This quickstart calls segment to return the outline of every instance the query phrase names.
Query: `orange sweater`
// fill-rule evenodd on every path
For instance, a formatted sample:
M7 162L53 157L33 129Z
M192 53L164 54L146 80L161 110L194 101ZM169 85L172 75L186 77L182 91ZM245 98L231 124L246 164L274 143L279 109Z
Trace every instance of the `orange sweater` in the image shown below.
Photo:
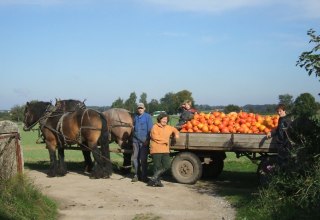
M151 135L150 146L150 152L151 154L160 153L169 153L169 149L170 137L173 133L175 136L175 138L179 138L179 132L176 128L169 125L163 126L159 123L155 123L157 124L154 124L151 130L150 137Z

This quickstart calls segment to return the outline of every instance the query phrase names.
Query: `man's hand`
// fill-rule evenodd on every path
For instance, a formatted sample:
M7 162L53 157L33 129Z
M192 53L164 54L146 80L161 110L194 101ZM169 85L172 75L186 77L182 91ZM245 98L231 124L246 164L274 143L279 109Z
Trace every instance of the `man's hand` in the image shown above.
M271 138L271 132L268 132L266 135L266 136L268 139Z

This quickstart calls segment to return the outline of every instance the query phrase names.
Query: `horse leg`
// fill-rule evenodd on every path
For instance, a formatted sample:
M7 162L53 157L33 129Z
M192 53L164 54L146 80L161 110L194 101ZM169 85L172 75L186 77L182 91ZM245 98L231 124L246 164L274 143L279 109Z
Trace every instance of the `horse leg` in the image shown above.
M104 177L103 176L103 165L102 154L100 150L96 147L92 150L92 153L95 161L93 171L91 173L90 177L92 178L96 178L96 179Z
M64 149L61 147L59 147L58 152L58 169L57 171L58 175L63 176L65 176L67 172L66 163L65 165L64 157L65 157L64 153Z
M84 156L85 164L85 168L84 172L88 172L89 173L91 172L93 168L93 164L92 159L90 153L90 151L86 150L82 150L83 156Z
M96 146L92 151L92 153L95 161L95 165L92 173L91 174L91 178L108 178L111 176L112 172L112 166L110 158L109 146L108 142L106 143L101 144L101 149L98 149Z
M110 157L110 153L108 137L106 136L105 138L103 137L100 138L101 146L101 152L103 157L102 158L103 162L103 166L104 172L108 177L112 175L112 165Z
M130 153L123 153L123 165L121 169L121 172L124 174L129 174L131 171L131 160L132 154ZM120 145L122 149L127 150L132 150L132 143L124 142L122 143L120 144L122 145Z
M48 177L54 177L56 176L57 168L57 164L56 151L52 149L48 149L50 158L50 165L48 173L47 172Z

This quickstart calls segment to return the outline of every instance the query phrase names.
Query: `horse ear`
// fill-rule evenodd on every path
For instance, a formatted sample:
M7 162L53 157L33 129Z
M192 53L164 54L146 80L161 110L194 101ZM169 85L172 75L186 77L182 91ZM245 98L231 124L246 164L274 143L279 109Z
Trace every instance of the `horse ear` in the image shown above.
M56 103L58 101L57 97L56 99L55 97Z
M88 99L84 99L83 102L84 105L86 103L84 102Z
M26 105L27 105L31 104L27 101Z

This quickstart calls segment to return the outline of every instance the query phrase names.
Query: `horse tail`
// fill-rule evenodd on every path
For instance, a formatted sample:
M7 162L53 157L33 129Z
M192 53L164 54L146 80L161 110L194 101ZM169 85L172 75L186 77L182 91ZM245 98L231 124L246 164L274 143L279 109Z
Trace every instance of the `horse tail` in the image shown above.
M109 175L113 174L112 173L112 166L110 158L109 143L109 135L107 119L105 117L101 112L96 112L99 114L102 124L101 130L101 134L99 138L99 140L101 148L101 152L103 156L104 164L106 165L105 169L106 168Z

